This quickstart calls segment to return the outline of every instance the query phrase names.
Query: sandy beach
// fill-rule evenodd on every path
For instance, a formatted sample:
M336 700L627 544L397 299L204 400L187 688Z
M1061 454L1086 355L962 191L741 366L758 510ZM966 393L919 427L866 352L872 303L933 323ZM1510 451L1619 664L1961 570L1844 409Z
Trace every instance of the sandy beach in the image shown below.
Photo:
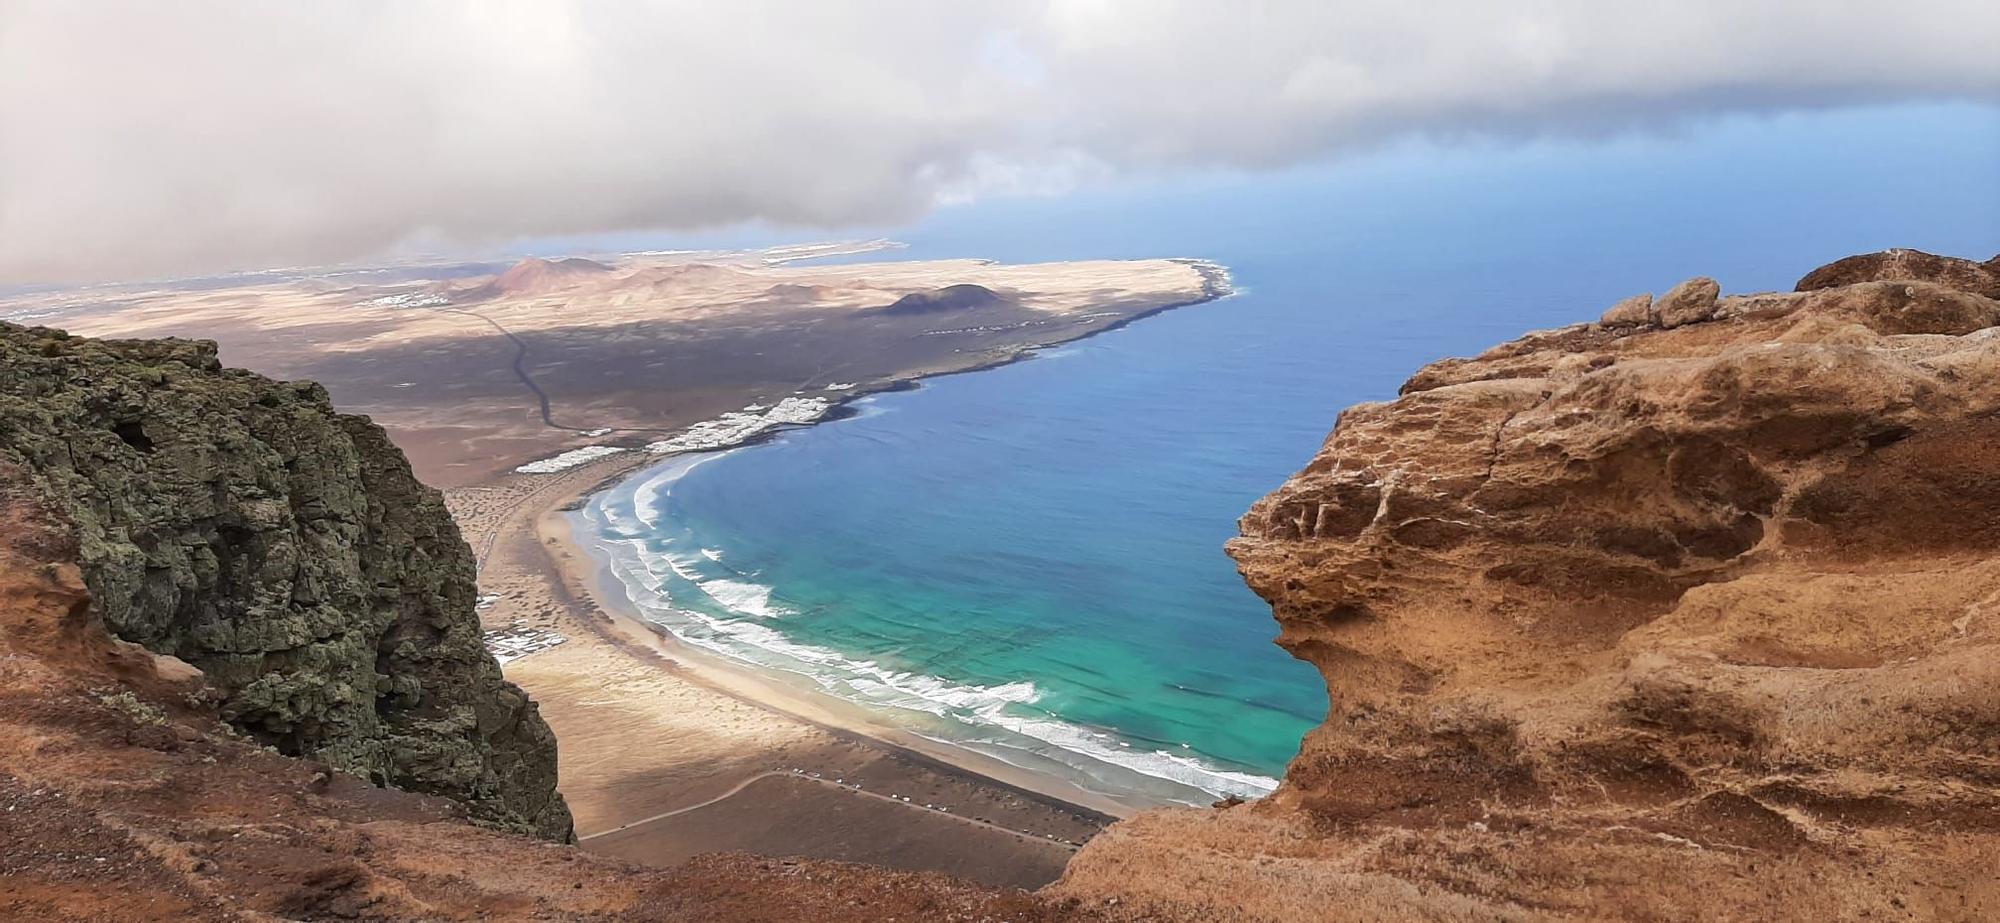
M481 615L490 630L516 626L555 631L564 641L506 664L505 673L534 696L562 744L560 785L576 817L578 836L588 848L643 862L669 865L699 853L724 850L873 862L906 869L943 871L994 884L1033 887L1054 880L1075 848L1132 807L967 751L902 734L837 699L806 696L680 643L623 607L622 596L601 586L598 563L570 539L567 506L653 458L617 457L552 475L450 492L455 514L482 561L482 591L497 596Z

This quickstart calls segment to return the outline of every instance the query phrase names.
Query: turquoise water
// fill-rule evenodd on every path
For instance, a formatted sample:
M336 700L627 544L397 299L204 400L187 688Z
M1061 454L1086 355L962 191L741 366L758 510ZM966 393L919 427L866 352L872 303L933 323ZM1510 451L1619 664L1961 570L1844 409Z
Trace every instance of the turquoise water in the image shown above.
M1054 200L1016 201L952 211L890 234L913 244L908 257L975 256L1012 260L1123 256L1203 256L1230 266L1243 293L1050 351L1034 360L864 400L856 417L791 432L769 444L672 462L599 496L587 510L633 598L682 637L722 654L793 674L911 729L1132 798L1189 801L1265 791L1327 706L1319 677L1269 643L1275 627L1221 551L1239 513L1309 459L1344 405L1391 397L1407 374L1436 357L1468 354L1531 329L1590 319L1615 300L1699 273L1718 276L1728 291L1782 288L1831 257L1900 245L1983 256L2000 247L2000 120L1991 109L1936 107L1727 122L1691 136L1486 152L1411 148L1333 168L1248 179L1132 185Z

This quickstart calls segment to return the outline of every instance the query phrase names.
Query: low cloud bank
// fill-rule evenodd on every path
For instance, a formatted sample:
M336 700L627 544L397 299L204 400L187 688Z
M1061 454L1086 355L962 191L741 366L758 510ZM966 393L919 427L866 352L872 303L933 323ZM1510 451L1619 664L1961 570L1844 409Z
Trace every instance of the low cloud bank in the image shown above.
M9 0L0 6L0 282L85 281L361 259L399 247L479 245L513 238L653 228L692 229L749 220L820 228L908 219L943 201L1055 189L1118 171L1286 167L1416 133L1443 139L1599 135L1707 114L1936 98L2000 101L2000 20L1985 2L1620 2L1561 0L1505 5L1463 0L1406 4L1321 2L753 3L483 0L324 3Z

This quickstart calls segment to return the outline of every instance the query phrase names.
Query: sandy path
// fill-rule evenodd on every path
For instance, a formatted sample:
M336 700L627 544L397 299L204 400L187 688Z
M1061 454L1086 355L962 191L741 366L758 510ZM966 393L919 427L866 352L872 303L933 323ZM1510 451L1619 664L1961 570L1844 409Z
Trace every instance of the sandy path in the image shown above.
M578 837L579 843L708 807L735 796L762 779L776 777L790 778L828 786L849 794L875 799L908 809L926 812L1034 842L1045 842L1074 852L1077 846L1052 840L1048 836L996 827L989 822L967 817L927 804L916 804L907 797L898 797L867 791L858 786L818 777L794 769L789 771L767 770L745 779L722 794L699 803L632 821L614 828Z

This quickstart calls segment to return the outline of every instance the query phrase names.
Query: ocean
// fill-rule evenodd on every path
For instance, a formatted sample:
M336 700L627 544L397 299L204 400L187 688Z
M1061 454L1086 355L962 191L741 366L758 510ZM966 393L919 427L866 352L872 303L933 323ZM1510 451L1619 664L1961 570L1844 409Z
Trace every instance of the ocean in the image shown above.
M596 496L580 514L608 552L612 571L641 609L691 643L858 703L899 726L1136 801L1193 803L1266 793L1328 704L1318 675L1277 648L1267 607L1244 588L1222 549L1238 514L1309 460L1344 406L1388 398L1424 362L1475 352L1530 330L1592 319L1618 299L1704 273L1729 292L1786 289L1810 268L1844 255L1901 245L1984 258L2000 245L2000 112L1972 106L1924 106L1725 120L1662 136L1484 146L1411 144L1328 166L1269 174L1137 179L1057 198L1011 199L946 209L909 228L865 229L910 243L902 258L978 256L1009 261L1191 255L1229 266L1240 293L1042 352L1031 360L863 399L851 418L790 431L768 444L670 460Z

